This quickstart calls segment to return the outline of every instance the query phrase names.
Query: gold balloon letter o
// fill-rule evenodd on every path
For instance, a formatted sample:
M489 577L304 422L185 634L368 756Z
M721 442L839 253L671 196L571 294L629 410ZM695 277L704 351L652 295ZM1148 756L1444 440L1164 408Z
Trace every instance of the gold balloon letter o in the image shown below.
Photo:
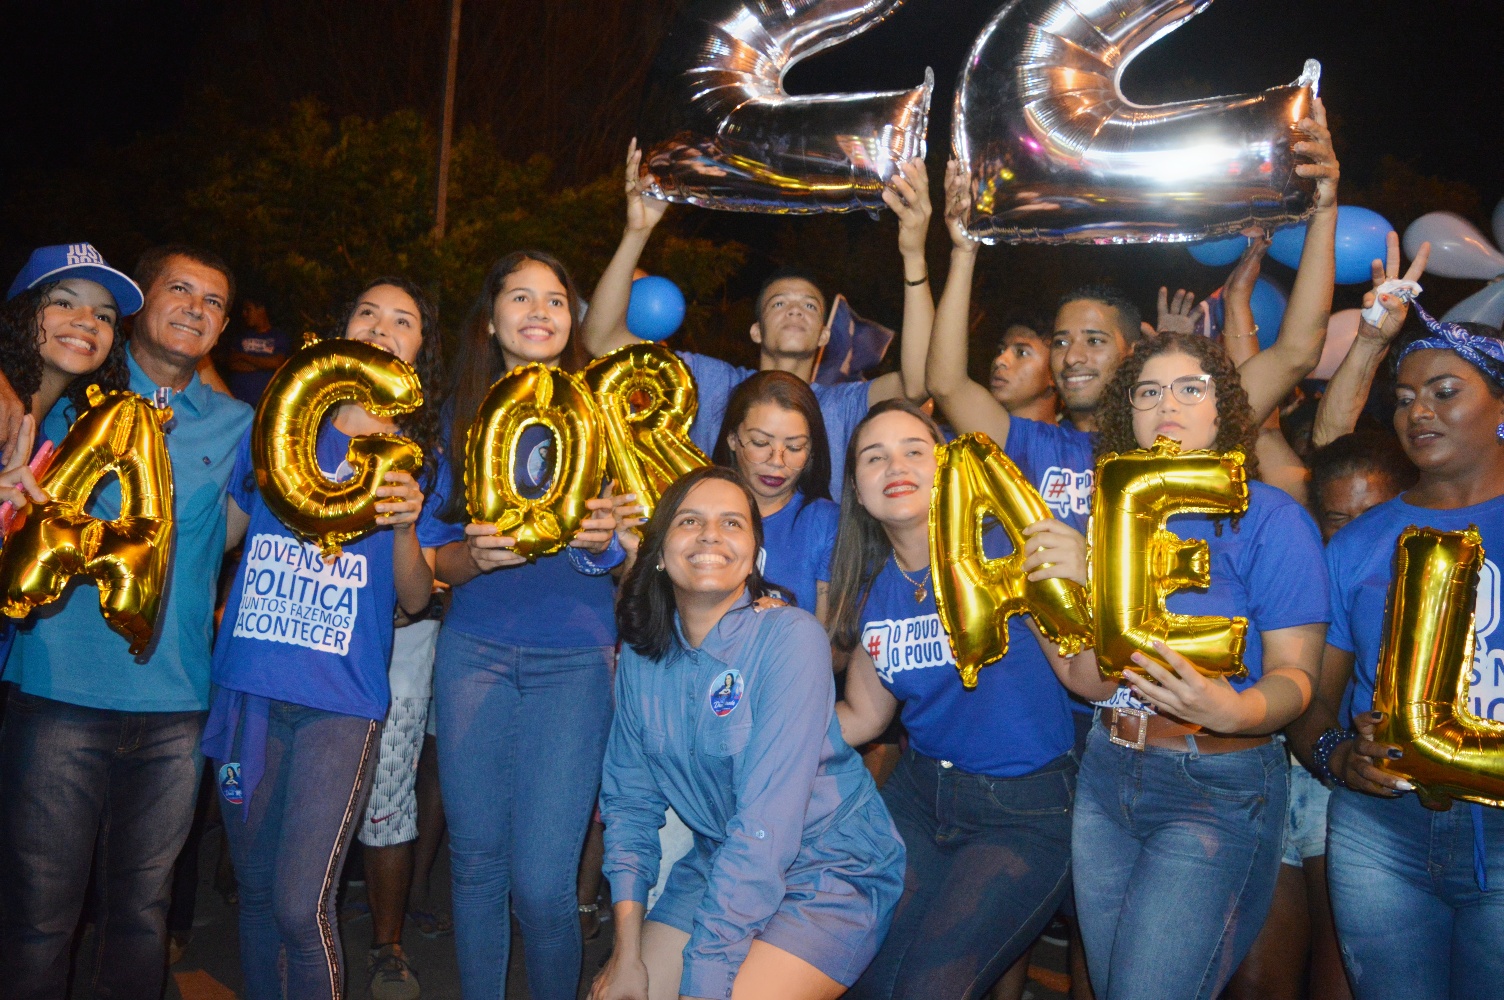
M1167 595L1179 589L1210 586L1209 550L1205 541L1180 539L1165 528L1168 517L1179 512L1237 515L1247 509L1248 493L1243 453L1181 452L1178 443L1161 436L1150 449L1103 456L1098 465L1092 517L1092 573L1097 656L1102 676L1120 680L1135 650L1157 658L1152 642L1161 640L1193 662L1203 674L1239 678L1247 675L1242 661L1247 619L1171 614L1164 605Z
M559 551L577 533L588 512L584 502L598 493L604 464L599 442L597 413L588 389L577 376L538 363L517 368L496 382L482 403L466 439L465 476L468 510L473 521L494 524L500 533L516 538L515 552L530 560ZM532 500L519 495L514 479L520 436L529 425L544 425L554 436L552 480L543 496Z
M80 575L93 578L98 585L101 610L108 624L129 640L132 655L144 651L150 643L167 576L174 516L172 470L161 425L172 411L155 408L141 396L128 392L102 393L96 385L88 388L89 407L68 431L38 484L53 498L27 511L5 542L0 558L0 610L17 619L60 596L70 578ZM120 514L111 522L85 515L85 506L97 482L113 471L120 484Z
M383 434L355 436L348 445L346 460L355 473L350 479L334 483L320 469L317 458L317 435L326 411L337 404L351 402L378 416L389 417L411 412L423 404L422 388L415 370L398 357L364 342L337 339L311 342L298 351L272 376L258 406L252 430L252 452L257 483L267 508L297 535L320 545L325 557L337 557L343 544L375 528L376 489L383 485L386 472L396 470L417 473L424 457L418 445L405 437Z

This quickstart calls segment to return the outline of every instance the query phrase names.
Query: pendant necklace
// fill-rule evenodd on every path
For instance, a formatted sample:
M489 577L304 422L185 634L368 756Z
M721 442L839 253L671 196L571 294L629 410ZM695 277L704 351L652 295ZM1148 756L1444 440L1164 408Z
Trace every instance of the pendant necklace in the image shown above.
M921 579L916 581L898 564L895 553L893 557L894 564L907 582L914 586L914 596L916 603L923 603L928 595L927 586L930 570L927 566Z

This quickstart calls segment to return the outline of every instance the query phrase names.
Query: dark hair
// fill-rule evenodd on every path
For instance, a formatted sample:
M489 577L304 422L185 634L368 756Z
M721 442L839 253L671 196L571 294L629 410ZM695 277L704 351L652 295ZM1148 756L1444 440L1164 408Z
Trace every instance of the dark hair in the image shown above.
M1052 324L1046 322L1044 317L1035 312L1016 309L1009 312L1004 318L1000 326L1000 332L993 353L993 359L1003 352L1007 345L1009 331L1019 326L1029 330L1047 347L1051 341Z
M52 292L59 282L49 282L29 289L0 305L0 371L29 410L31 401L40 388L44 363L39 349L43 338L42 317ZM97 369L70 380L62 395L71 402L75 417L87 407L86 389L93 384L106 391L127 389L129 385L129 370L126 358L127 336L121 319L117 316L111 348Z
M446 451L442 433L440 416L447 387L443 362L442 341L436 309L416 284L401 276L385 276L366 282L348 304L338 325L326 339L339 339L343 338L361 300L368 291L381 286L391 286L401 290L412 298L419 310L421 343L414 364L423 388L423 405L414 412L397 417L396 422L401 432L421 446L426 459L420 474L420 484L425 494L430 493L435 483L437 463L426 457L442 455Z
M226 278L229 300L224 303L227 318L236 298L237 284L233 271L224 259L214 252L184 244L167 244L150 248L139 257L134 270L133 277L144 295L148 294L172 257L182 257L219 272Z
M712 456L716 465L735 468L735 459L727 440L743 421L751 408L759 403L772 402L783 410L802 414L809 429L809 458L798 478L798 488L806 503L813 498L830 499L831 462L827 432L818 401L807 383L790 373L779 371L763 371L753 375L739 385L729 399Z
M1398 336L1391 352L1390 375L1397 380L1399 366L1406 348L1415 341L1435 336L1412 312ZM1485 337L1498 341L1504 341L1504 333L1498 328L1481 323L1465 322L1457 324L1472 335ZM1475 367L1484 378L1494 398L1504 398L1504 385L1495 375ZM1504 369L1504 362L1499 366Z
M1309 492L1313 506L1319 505L1321 490L1340 477L1372 473L1384 479L1396 495L1412 487L1418 479L1418 471L1404 453L1397 438L1392 434L1377 430L1360 430L1342 436L1316 449L1307 460L1311 475Z
M801 280L813 286L820 298L823 306L828 307L829 301L817 278L809 270L796 266L782 266L766 277L760 286L754 302L754 314L757 320L761 321L762 312L768 290L774 283L785 280Z
M1212 377L1216 389L1217 433L1211 449L1222 453L1240 447L1245 455L1244 466L1250 480L1258 478L1259 470L1255 447L1259 431L1237 369L1220 344L1195 334L1163 333L1153 338L1141 339L1121 365L1103 393L1096 412L1099 429L1095 450L1097 459L1108 453L1121 453L1141 449L1133 430L1133 410L1129 397L1132 386L1140 380L1147 361L1156 356L1178 353L1197 359L1204 373Z
M903 397L885 400L873 406L855 428L847 445L839 527L831 561L830 593L832 601L827 631L836 647L842 650L852 650L860 637L861 625L859 618L875 578L892 552L892 545L882 525L861 505L856 485L857 454L859 441L866 426L877 417L890 412L906 413L923 423L938 446L945 443L944 434L929 414Z
M719 480L735 484L745 497L750 514L755 546L759 552L763 544L763 528L755 497L740 474L733 469L717 466L706 466L694 470L681 477L664 492L644 529L636 560L622 582L616 617L621 640L642 656L660 661L677 640L674 619L676 608L673 584L667 573L657 569L670 524L688 495L697 485L708 480ZM754 560L746 585L753 600L768 595L768 589Z
M1142 314L1137 306L1120 291L1112 286L1103 284L1092 284L1079 287L1063 295L1057 304L1056 313L1070 303L1086 300L1097 302L1117 310L1122 325L1119 332L1130 346L1134 344L1141 338Z
M450 405L449 454L452 484L448 503L440 516L453 524L467 520L464 475L465 446L469 428L492 385L507 373L501 348L490 328L496 301L508 277L527 263L539 263L550 269L565 288L571 328L564 350L558 360L558 367L572 373L581 371L590 360L577 333L580 301L576 287L563 263L550 254L535 250L513 251L496 262L489 271L460 332L449 399Z

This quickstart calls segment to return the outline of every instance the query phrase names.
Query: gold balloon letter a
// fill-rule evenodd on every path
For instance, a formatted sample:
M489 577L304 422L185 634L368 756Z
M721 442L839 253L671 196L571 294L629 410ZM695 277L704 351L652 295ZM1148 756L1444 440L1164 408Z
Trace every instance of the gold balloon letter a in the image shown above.
M1474 716L1467 708L1468 680L1474 657L1474 621L1479 575L1485 557L1477 528L1455 533L1411 526L1400 535L1396 548L1394 573L1388 596L1385 638L1377 669L1373 707L1387 716L1375 739L1401 746L1405 755L1398 761L1380 760L1379 767L1411 780L1425 805L1445 810L1453 797L1504 807L1504 725Z
M0 550L0 610L16 619L59 597L70 578L81 575L93 578L98 585L101 610L108 624L129 640L132 655L142 652L149 646L167 575L173 520L173 478L161 423L170 417L170 410L154 408L146 399L129 392L102 393L96 385L88 388L89 407L68 431L39 484L53 499L28 511ZM110 472L119 476L120 510L117 520L105 521L84 514L84 508L96 484Z
M591 363L582 374L594 393L607 440L609 470L619 493L635 493L649 517L663 491L679 477L697 468L709 465L710 461L686 436L697 411L697 390L687 365L673 352L655 343L641 343L617 350Z
M597 494L604 465L597 432L598 416L589 391L577 376L537 363L516 368L493 385L478 412L467 436L465 475L468 511L474 521L494 524L500 533L516 539L515 552L530 560L559 551L572 538L587 515L586 500ZM525 428L541 424L553 434L551 481L540 498L522 497L515 484L519 442Z
M1073 581L1056 579L1031 583L1022 569L1026 539L1021 529L1052 516L1046 504L1013 463L984 434L968 434L936 449L938 465L930 507L930 566L935 567L936 605L965 687L975 688L980 668L1003 657L1008 651L1007 618L1030 613L1046 636L1058 645L1063 655L1074 655L1091 642L1092 634L1086 589ZM983 529L989 515L1000 523L1012 542L1013 554L988 560L982 548Z
M337 557L343 544L375 528L376 489L383 485L387 471L418 472L424 459L419 445L404 437L386 434L355 436L348 445L346 459L355 474L343 482L334 482L320 469L317 458L317 435L326 411L337 404L352 402L376 416L389 417L411 412L422 406L422 388L414 368L392 354L362 342L341 339L309 342L276 371L262 396L253 424L252 453L258 487L269 510L294 533L320 545L325 557Z
M1181 452L1177 442L1160 436L1151 449L1103 456L1098 465L1092 519L1092 576L1097 657L1102 676L1119 680L1135 649L1157 658L1152 642L1162 640L1210 676L1246 677L1242 659L1247 627L1246 619L1171 614L1164 605L1167 595L1179 589L1209 587L1209 548L1203 540L1186 541L1165 529L1171 514L1192 512L1235 515L1247 510L1248 494L1243 453Z

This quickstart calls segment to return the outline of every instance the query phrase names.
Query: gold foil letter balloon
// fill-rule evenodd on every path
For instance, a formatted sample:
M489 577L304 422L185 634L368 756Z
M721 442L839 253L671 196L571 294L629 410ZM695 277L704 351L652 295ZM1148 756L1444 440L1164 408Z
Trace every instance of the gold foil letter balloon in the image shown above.
M599 417L588 389L579 378L561 370L536 363L518 367L497 381L486 396L468 433L465 460L467 507L473 521L495 524L500 534L516 539L515 552L529 560L561 550L578 531L587 514L586 501L598 494L605 460L600 446ZM546 489L536 499L523 496L516 483L519 444L525 429L539 424L552 433L552 469Z
M275 372L259 402L252 429L252 453L258 487L269 510L296 534L319 545L327 558L339 555L342 544L376 528L376 490L384 484L387 471L418 472L424 459L419 445L404 437L384 433L352 437L345 457L354 474L342 482L332 481L319 466L316 450L318 432L327 410L341 403L354 403L376 416L389 417L412 412L423 404L422 388L415 370L400 358L366 343L342 339L310 340Z
M944 626L965 688L975 688L980 668L999 659L1008 652L1007 618L1019 614L1031 614L1047 638L1059 645L1062 655L1074 655L1093 640L1087 590L1073 581L1058 579L1030 582L1022 569L1026 539L1021 529L1052 516L1046 504L1013 463L984 434L968 434L936 449L938 465L930 507L930 564L934 569L937 611ZM1012 542L1013 554L989 560L982 548L984 528L989 515L999 523Z
M1295 175L1296 124L1308 114L1319 80L1320 64L1310 59L1296 82L1263 92L1153 106L1136 105L1122 94L1122 76L1136 55L1206 7L1211 0L1018 0L1001 8L978 38L960 76L955 103L953 143L957 157L970 166L974 188L968 230L978 240L1017 243L1128 243L1203 239L1257 225L1273 228L1299 220L1311 211L1314 183Z
M1095 648L1102 676L1120 680L1135 650L1157 658L1152 642L1160 640L1191 660L1204 675L1237 678L1247 675L1242 662L1247 619L1172 614L1166 610L1165 598L1177 589L1209 587L1209 548L1203 540L1184 540L1166 529L1167 518L1176 513L1239 514L1247 510L1248 489L1241 451L1223 454L1207 451L1181 452L1178 443L1161 436L1150 449L1103 456L1098 464L1093 502L1091 569L1096 635Z
M616 480L618 493L635 493L649 517L664 490L686 472L711 464L708 458L688 439L688 430L697 412L697 389L687 365L672 351L655 343L639 343L610 353L589 364L582 375L594 394L607 442L607 459L610 475Z
M798 61L872 28L902 4L901 0L698 0L685 6L670 28L650 69L639 127L649 191L655 197L712 208L786 214L883 209L882 190L902 160L924 155L932 76L921 87L901 92L792 96L782 90L783 75Z
M145 651L151 640L168 572L174 514L172 469L161 424L172 415L130 391L103 393L93 385L88 390L89 406L70 428L38 483L53 499L29 508L6 539L0 558L0 610L16 619L59 597L71 577L86 576L97 582L102 613L109 625L129 640L132 655ZM83 512L96 485L111 472L119 478L120 514L112 522L92 517Z
M1446 532L1410 526L1397 539L1393 577L1388 593L1384 641L1377 668L1373 709L1386 713L1386 720L1376 733L1376 740L1397 745L1405 751L1402 760L1379 759L1377 766L1411 781L1424 803L1433 808L1448 809L1452 797L1504 807L1504 725L1473 715L1467 708L1468 683L1474 660L1474 620L1480 571L1485 560L1480 536L1475 526L1463 532Z

